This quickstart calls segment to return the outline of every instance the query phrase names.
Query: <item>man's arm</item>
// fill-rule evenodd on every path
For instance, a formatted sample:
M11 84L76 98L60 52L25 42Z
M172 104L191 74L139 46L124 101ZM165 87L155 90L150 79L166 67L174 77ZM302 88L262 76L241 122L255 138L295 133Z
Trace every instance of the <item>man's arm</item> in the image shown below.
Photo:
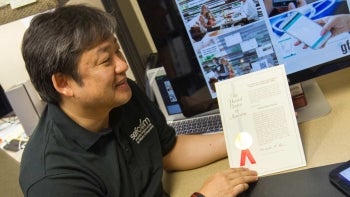
M85 196L104 197L106 192L104 193L98 185L95 185L90 181L81 176L70 174L64 174L60 175L59 175L45 177L31 185L29 188L22 188L25 197L38 197L42 196L57 197L61 197L63 196L68 197Z
M199 135L179 135L177 141L174 147L167 155L163 157L164 169L167 170L184 170L196 168L210 163L227 156L225 141L223 133L217 133L219 134ZM249 188L249 184L258 180L257 172L244 168L230 168L216 173L207 179L199 190L197 190L198 192L206 197L228 196L233 197Z
M174 170L186 170L200 167L208 164L223 158L227 157L226 145L225 144L224 134L221 132L216 134L200 135L181 135L177 136L177 140L175 145L171 151L166 155L163 158L164 169L169 171Z

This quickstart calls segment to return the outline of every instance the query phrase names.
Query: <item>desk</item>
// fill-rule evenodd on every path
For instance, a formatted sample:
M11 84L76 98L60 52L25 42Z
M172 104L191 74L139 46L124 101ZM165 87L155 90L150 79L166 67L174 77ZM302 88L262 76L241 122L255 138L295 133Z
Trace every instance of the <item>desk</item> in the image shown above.
M349 141L350 137L350 68L339 71L323 76L316 78L316 80L332 108L331 112L325 116L317 119L299 124L300 133L308 166L292 170L286 172L294 171L346 161L350 159L350 145ZM192 170L168 173L165 173L163 178L164 188L172 197L183 197L190 196L194 191L198 190L207 178L216 172L224 169L229 168L229 164L228 159L224 159L204 167Z
M19 163L21 160L23 149L20 150L16 152L6 150L5 151L3 147L9 142L13 139L15 139L19 138L25 140L29 139L28 138L26 135L22 126L19 122L18 118L16 117L14 122L9 124L10 123L5 123L0 126L7 126L6 127L4 130L2 127L0 129L0 140L1 138L0 147L0 151L4 151L5 152ZM8 124L8 126L4 125L7 124Z

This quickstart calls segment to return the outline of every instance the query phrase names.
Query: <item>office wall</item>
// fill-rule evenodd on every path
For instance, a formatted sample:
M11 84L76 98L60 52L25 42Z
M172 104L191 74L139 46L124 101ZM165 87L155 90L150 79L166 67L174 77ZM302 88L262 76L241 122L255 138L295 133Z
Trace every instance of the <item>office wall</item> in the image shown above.
M29 77L25 69L24 62L22 58L20 48L23 35L26 27L22 19L17 21L11 22L0 26L0 69L0 82L5 90L16 84L20 83L30 78Z
M23 59L21 53L21 46L22 38L26 28L28 27L29 21L32 17L26 17L26 18L11 22L0 26L0 83L3 87L6 90L15 85L23 82L29 79L29 77L26 71ZM72 4L82 3L101 8L103 8L102 4L100 0L72 0L67 3ZM135 80L133 73L130 68L127 72L127 76L132 79ZM135 9L130 7L127 9Z

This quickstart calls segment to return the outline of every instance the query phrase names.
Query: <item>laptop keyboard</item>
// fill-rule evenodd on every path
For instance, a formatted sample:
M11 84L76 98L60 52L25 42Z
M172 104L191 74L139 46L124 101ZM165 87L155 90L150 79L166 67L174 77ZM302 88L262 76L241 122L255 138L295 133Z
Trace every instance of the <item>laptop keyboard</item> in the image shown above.
M220 115L221 114L214 114L216 115L211 115L200 117L192 118L184 120L179 120L168 124L171 126L175 129L177 135L186 134L203 134L208 133L219 132L223 131L222 126Z

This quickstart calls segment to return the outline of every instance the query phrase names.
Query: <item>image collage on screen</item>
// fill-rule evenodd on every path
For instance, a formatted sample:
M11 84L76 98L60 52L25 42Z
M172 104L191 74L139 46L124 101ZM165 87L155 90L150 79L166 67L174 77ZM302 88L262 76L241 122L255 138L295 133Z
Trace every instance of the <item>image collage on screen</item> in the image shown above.
M214 99L216 95L214 83L223 80L242 75L280 64L284 64L286 69L287 74L299 71L307 67L311 67L346 55L350 51L349 38L349 32L343 32L337 36L333 34L323 40L317 37L320 33L320 29L310 31L310 26L305 26L304 29L297 25L293 18L293 25L287 21L296 12L307 19L300 25L303 27L304 22L322 23L318 20L342 14L350 14L347 0L322 0L316 1L310 0L300 7L290 10L279 8L270 9L269 3L273 4L271 0L262 1L258 0L219 0L176 0L177 5L185 27L208 87ZM307 33L318 42L317 48L313 48L305 45L304 43L311 43L297 37L298 33L304 35ZM293 34L293 29L297 29L295 34ZM322 28L320 24L316 28ZM282 25L286 25L284 30Z

